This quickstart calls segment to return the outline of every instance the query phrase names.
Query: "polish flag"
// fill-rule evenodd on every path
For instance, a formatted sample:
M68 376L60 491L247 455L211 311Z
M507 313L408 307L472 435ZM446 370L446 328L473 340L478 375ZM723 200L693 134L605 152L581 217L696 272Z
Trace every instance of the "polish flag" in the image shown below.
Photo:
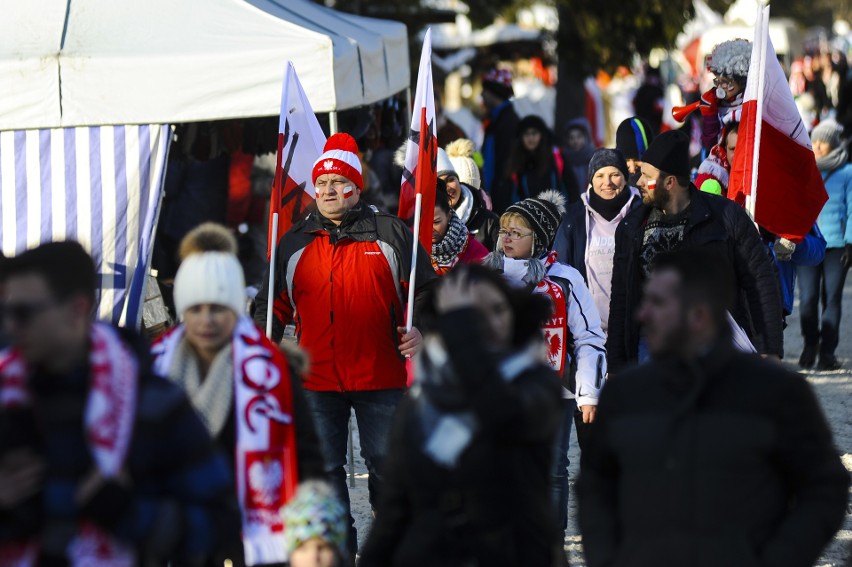
M312 170L315 162L323 152L326 139L299 80L292 62L288 61L283 83L279 127L277 157L270 206L270 225L268 251L268 257L271 257L272 248L297 220L305 214L305 209L315 201L315 191L312 180ZM276 227L274 221L276 213L278 221Z
M421 221L415 217L417 194L421 195L421 211L428 221L433 218L435 202L437 147L435 107L431 63L431 28L425 34L421 55L410 130L406 150L401 186L398 215L401 219L411 222L416 227L418 240L426 251L431 251L432 239L432 223Z
M823 180L817 167L807 130L794 102L791 92L768 34L769 6L759 6L739 134L731 170L728 197L745 204L757 224L776 235L796 242L801 241L813 226L827 198Z

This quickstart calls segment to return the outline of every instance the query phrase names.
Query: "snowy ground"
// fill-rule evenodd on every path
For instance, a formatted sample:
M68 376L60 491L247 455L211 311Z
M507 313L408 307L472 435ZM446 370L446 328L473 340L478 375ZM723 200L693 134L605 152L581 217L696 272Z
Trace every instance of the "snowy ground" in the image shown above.
M852 276L846 282L844 298L845 313L841 324L840 345L836 354L845 367L841 370L832 372L811 371L807 375L809 382L814 386L835 436L835 443L847 468L852 472L852 389ZM363 544L372 519L372 515L367 497L367 473L359 453L359 443L356 429L353 436L355 449L355 478L350 490L353 512L359 533L359 543ZM852 505L848 505L845 523L833 541L825 550L816 565L820 567L841 567L852 561L850 550L852 546ZM573 494L569 504L569 524L565 547L572 567L585 566L582 552L582 540L576 523L577 507ZM789 320L785 334L785 366L798 371L797 361L802 348L802 341L799 330L798 306ZM571 441L570 462L571 483L578 473L579 455L575 436Z

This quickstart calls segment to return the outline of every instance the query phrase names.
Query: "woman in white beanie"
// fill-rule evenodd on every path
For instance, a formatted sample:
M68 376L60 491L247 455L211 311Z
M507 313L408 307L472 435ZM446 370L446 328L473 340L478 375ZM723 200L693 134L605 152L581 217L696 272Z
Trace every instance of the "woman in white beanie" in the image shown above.
M499 217L490 210L490 197L482 188L479 168L473 157L475 149L473 142L466 139L459 139L447 145L446 151L438 149L438 176L445 180L451 205L457 215L468 228L469 232L490 251L493 251L497 242L499 226Z
M238 501L242 511L242 549L232 549L227 556L214 558L219 566L226 558L234 565L278 565L287 562L286 543L283 536L280 509L293 496L300 479L322 476L323 466L314 429L299 383L298 372L246 314L246 299L243 271L236 257L236 241L224 227L208 223L189 233L180 247L184 257L176 276L174 286L175 307L182 322L152 345L155 371L183 387L210 434L226 455L232 455Z

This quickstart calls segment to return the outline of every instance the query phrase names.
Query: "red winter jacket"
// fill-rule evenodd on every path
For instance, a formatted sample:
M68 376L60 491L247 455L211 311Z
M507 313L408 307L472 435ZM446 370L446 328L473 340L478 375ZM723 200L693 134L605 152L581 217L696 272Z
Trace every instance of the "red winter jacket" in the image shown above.
M399 335L396 328L404 324L413 235L406 225L396 217L377 212L361 203L348 212L338 227L315 211L299 222L281 239L276 252L274 303L273 341L280 341L286 323L294 320L300 345L310 356L310 371L304 378L304 388L315 391L363 391L406 387L405 359L398 351ZM436 277L431 267L428 254L421 248L418 252L416 302L422 301L424 291ZM265 329L268 291L268 276L257 298L255 319Z

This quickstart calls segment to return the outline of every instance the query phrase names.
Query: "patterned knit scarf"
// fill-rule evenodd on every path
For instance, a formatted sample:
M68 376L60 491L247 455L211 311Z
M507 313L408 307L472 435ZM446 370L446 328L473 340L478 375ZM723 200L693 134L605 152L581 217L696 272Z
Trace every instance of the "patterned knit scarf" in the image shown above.
M222 430L232 410L234 385L233 354L232 344L227 344L214 358L206 377L202 376L198 359L185 337L177 345L167 376L186 392L203 423L213 438L217 437Z
M464 223L456 216L455 212L451 210L449 216L450 217L448 231L442 240L436 244L432 244L432 263L434 268L450 266L454 265L457 258L464 250L467 244L469 232Z

